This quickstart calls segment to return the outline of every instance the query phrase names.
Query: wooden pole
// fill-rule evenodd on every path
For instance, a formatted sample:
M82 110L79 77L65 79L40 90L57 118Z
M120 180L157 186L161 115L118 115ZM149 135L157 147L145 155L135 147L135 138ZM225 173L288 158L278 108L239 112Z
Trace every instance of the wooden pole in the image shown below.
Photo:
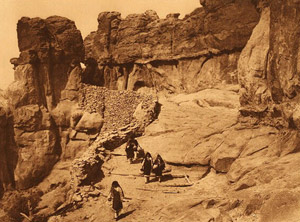
M188 187L194 185L192 184L169 184L161 185L160 183L160 186L167 187Z
M164 193L173 194L177 194L180 192L178 191L161 190L153 189L143 188L137 188L135 189L146 191L150 191L155 192L160 191Z
M191 184L192 184L187 175L185 173L185 178L188 183Z
M134 174L118 173L114 173L110 172L109 174L113 175L126 176L131 176L142 177L145 175L141 174ZM163 174L163 177L166 177L171 176L173 178L184 178L187 176L185 175L177 174L179 175L168 174ZM150 177L157 177L154 175L150 175Z

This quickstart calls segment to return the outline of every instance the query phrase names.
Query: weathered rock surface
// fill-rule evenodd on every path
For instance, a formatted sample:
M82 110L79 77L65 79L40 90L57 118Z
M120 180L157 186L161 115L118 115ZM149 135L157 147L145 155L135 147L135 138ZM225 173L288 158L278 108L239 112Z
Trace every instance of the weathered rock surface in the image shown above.
M85 74L96 83L114 89L131 89L136 90L142 87L153 87L159 90L166 90L170 92L195 92L200 89L209 87L223 81L229 83L236 82L236 66L240 51L244 47L250 36L253 28L257 23L259 16L254 5L248 1L227 1L212 10L208 4L203 8L197 9L183 19L178 19L178 15L170 15L161 20L154 11L147 11L143 14L132 14L122 19L120 13L114 12L103 12L98 15L98 30L90 34L84 41L88 70Z
M262 12L259 24L254 30L252 36L241 54L238 67L239 71L239 77L242 89L241 94L242 114L250 115L270 117L268 121L275 125L282 127L293 127L299 129L298 95L299 75L298 54L299 42L297 36L300 28L298 22L300 16L296 13L300 10L298 1L256 1Z
M229 2L223 3L223 7L213 12L206 13L203 8L199 8L181 20L173 17L169 17L165 19L160 19L154 11L147 11L143 14L132 14L122 19L120 13L114 12L108 12L100 13L98 17L98 31L92 33L85 39L86 53L86 58L93 58L101 64L110 59L111 55L114 62L120 64L133 62L137 61L146 62L150 60L168 60L176 58L187 58L206 54L209 52L231 51L235 49L244 47L252 31L258 20L258 15L251 1L233 1Z
M26 188L36 184L47 175L59 158L67 162L60 162L46 180L38 186L44 194L34 211L46 217L74 203L82 207L70 213L50 218L54 221L111 221L111 217L103 193L108 193L112 180L118 180L131 201L129 205L124 205L127 213L125 221L139 221L142 215L155 221L243 221L292 221L299 218L299 204L300 180L298 171L300 146L299 133L300 118L297 93L298 47L298 1L199 0L204 8L197 9L183 19L178 19L179 14L169 14L166 19L161 19L152 11L122 19L119 13L100 13L98 31L90 34L85 41L87 67L84 71L78 66L84 54L80 34L69 20L58 17L44 20L23 18L19 23L19 44L21 51L20 58L11 60L16 70L16 81L10 87L9 112L1 108L7 106L0 103L0 195L15 182L18 188ZM139 174L140 165L126 163L122 146L132 134L136 135L141 146L148 152L161 154L174 177L167 175L162 183L152 183L145 185ZM96 86L81 84L81 80L113 89L129 89L134 91L114 91ZM17 150L3 138L8 135L14 135ZM137 92L157 93L160 107L152 96L147 96ZM239 83L242 89L231 83L237 83L236 68L239 58ZM262 13L249 41L250 34L258 19L258 12ZM17 158L7 159L7 152L13 153ZM128 174L126 178L112 173L116 172ZM12 127L14 133L10 134L4 127ZM181 93L172 96L157 92ZM177 173L191 177L176 178ZM157 111L161 111L157 120L150 124L157 116ZM247 46L240 52L248 40ZM250 117L255 114L258 119Z
M61 96L61 92L66 86L70 66L73 60L82 61L84 51L82 38L73 21L62 17L53 16L46 19L34 18L32 19L25 17L19 20L17 28L18 36L18 44L21 53L17 65L30 64L32 71L28 73L31 77L39 86L34 88L37 90L40 97L40 102L48 108L50 109L57 104Z
M241 86L241 91L240 100L241 106L249 112L262 112L266 110L268 104L271 100L271 96L268 88L268 84L266 79L268 62L269 45L270 19L270 11L268 7L262 12L260 20L258 24L254 29L250 38L247 44L243 50L239 58L238 69L239 83Z
M46 19L35 18L31 19L26 17L20 19L17 26L18 40L20 55L18 59L12 59L15 69L15 80L9 87L7 91L8 105L13 117L13 132L15 144L18 146L15 151L15 166L10 170L14 171L14 181L17 187L21 189L28 188L40 182L50 171L59 158L61 150L59 130L52 118L51 112L60 100L67 100L71 101L76 98L81 80L81 71L78 65L83 58L84 54L83 41L80 33L73 22L63 17L54 16ZM62 125L67 124L65 120L60 119ZM59 113L65 113L62 109Z
M92 130L99 131L101 128L103 124L103 120L102 116L98 113L92 113L84 112L81 118L77 124L76 125L75 129L79 131L82 130Z
M2 96L3 91L0 91L0 198L1 198L4 192L11 188L13 188L14 182L13 174L12 170L14 158L11 155L12 153L9 148L12 148L10 143L11 135L10 135L12 127L10 124L11 122L9 118L9 112L6 99Z
M197 93L184 95L180 94L169 98L160 100L161 106L161 111L159 117L150 126L146 128L145 136L139 139L141 145L145 150L150 150L154 153L160 153L166 161L176 164L184 164L188 165L195 164L208 165L210 161L212 152L216 149L223 143L224 139L223 132L227 130L238 123L238 96L237 92L214 89L207 89ZM222 113L223 118L219 119L219 113ZM213 140L209 141L210 136Z

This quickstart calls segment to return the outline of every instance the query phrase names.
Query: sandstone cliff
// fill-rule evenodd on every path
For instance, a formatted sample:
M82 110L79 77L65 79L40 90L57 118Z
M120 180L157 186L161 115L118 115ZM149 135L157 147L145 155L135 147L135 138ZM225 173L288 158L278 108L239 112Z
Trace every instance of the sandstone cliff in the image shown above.
M297 13L299 9L299 3L295 1L277 1L257 1L262 13L259 24L255 28L250 39L240 55L238 68L240 85L241 85L241 97L242 113L245 115L250 115L258 117L267 117L269 122L280 127L290 127L299 129L298 88L298 55L298 40L299 24L298 26L299 17Z
M154 11L147 11L143 14L134 14L122 19L120 13L114 12L108 12L100 13L98 17L98 30L90 34L84 41L87 64L88 68L85 74L91 82L110 88L136 90L143 87L152 87L160 91L164 90L171 93L177 92L195 92L201 89L211 87L221 82L232 83L237 83L236 68L240 52L247 42L251 34L253 27L258 23L259 15L251 1L228 1L220 6L212 4L195 10L180 20L178 14L170 14L164 19L160 19Z
M17 161L15 168L13 168L15 184L19 188L27 188L41 181L42 178L48 174L59 158L61 151L59 143L60 140L58 130L51 116L50 111L55 107L62 96L61 93L66 86L70 72L71 64L73 60L82 61L84 51L80 32L76 28L74 22L62 17L53 16L46 19L34 18L33 19L22 17L17 24L18 42L20 53L20 57L11 60L15 67L15 80L9 87L7 92L8 98L8 104L13 116L13 126L14 140L17 146L15 154Z
M39 196L33 201L36 193L33 188L24 200L30 199L34 205L34 220L40 221L72 221L76 220L111 221L111 216L103 194L109 191L112 180L118 180L132 201L126 207L125 217L130 221L138 221L142 215L157 221L192 221L196 219L202 221L292 221L299 216L299 174L296 170L300 162L299 144L298 69L298 1L264 0L200 0L202 6L180 20L178 14L171 14L160 20L154 11L127 16L124 20L118 12L103 12L98 15L98 30L90 34L83 42L74 22L62 17L51 17L46 20L23 18L18 23L18 33L20 56L10 61L15 65L15 81L4 95L0 95L0 196L6 191L1 209L7 210L9 217L20 221L19 210L29 214L29 206L18 209L19 202L12 201L17 192L6 192L15 188L25 189L37 185ZM171 173L166 175L162 184L152 183L145 185L139 175L140 164L129 164L125 161L123 144L131 134L142 136L137 139L144 150L162 155ZM86 68L82 69L79 62L85 62ZM152 93L157 93L159 106ZM0 210L0 219L4 213Z

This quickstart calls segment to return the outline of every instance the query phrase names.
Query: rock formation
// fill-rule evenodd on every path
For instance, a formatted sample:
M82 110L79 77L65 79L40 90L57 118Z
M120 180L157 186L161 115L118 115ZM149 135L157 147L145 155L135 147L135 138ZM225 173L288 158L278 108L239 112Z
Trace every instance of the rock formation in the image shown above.
M267 108L267 106L271 99L266 78L267 72L269 50L270 12L269 8L265 8L262 13L260 20L258 24L254 29L250 38L247 44L243 50L239 58L238 68L239 74L239 83L241 86L240 98L240 102L243 107L243 110L247 110L247 112L264 112Z
M160 19L154 11L147 11L143 14L134 14L122 19L120 13L114 12L108 12L100 13L98 17L98 30L90 34L84 41L88 69L85 75L89 77L89 81L114 89L123 89L136 90L143 87L152 87L160 91L165 90L170 93L179 92L195 92L203 88L208 88L222 82L237 83L236 67L240 52L247 42L254 26L258 23L259 15L251 1L245 1L227 1L220 6L204 4L205 8L198 8L182 19L178 18L180 14L170 14L164 19Z
M132 201L128 207L128 220L135 221L141 214L157 221L177 220L182 221L197 219L204 221L291 221L299 217L299 172L295 169L299 168L300 152L299 130L300 126L300 109L298 103L298 66L299 2L291 0L200 0L202 6L179 20L179 14L170 14L164 19L160 19L154 11L130 15L123 20L119 12L103 12L98 15L98 30L90 34L83 42L79 31L73 22L65 18L55 16L45 19L21 18L17 25L20 56L11 60L15 67L15 81L5 93L0 93L0 196L15 188L26 189L36 185L40 198L34 206L36 220L43 221L52 216L49 221L72 221L77 220L110 221L103 193L109 190L112 180L120 179ZM162 184L154 183L144 185L139 174L140 165L125 162L123 145L131 135L139 136L139 143L146 151L163 156L171 173L166 175ZM81 209L62 215L71 206L81 206ZM11 209L20 202L3 205ZM86 68L82 69L80 62L85 62ZM0 220L5 218L0 209ZM30 212L29 207L24 207L26 213ZM161 201L163 192L165 202Z
M61 97L61 91L65 88L68 78L68 74L72 60L82 61L84 50L82 43L82 39L80 31L76 27L73 21L62 17L53 16L44 20L39 18L32 19L24 17L20 19L17 26L18 38L18 43L20 51L20 55L14 64L16 67L16 75L15 80L18 81L23 78L17 76L27 72L28 74L24 80L31 82L29 87L36 90L35 94L20 93L20 96L26 96L30 98L19 99L19 105L30 103L37 103L43 105L50 110L55 107Z
M17 146L16 155L17 162L14 170L14 179L18 188L28 188L40 182L42 178L48 174L59 158L61 152L61 148L59 144L59 134L50 112L57 104L60 99L63 98L62 89L70 87L67 85L68 75L72 76L71 67L73 61L81 61L83 57L84 52L81 35L73 22L65 18L54 16L44 20L39 18L32 19L23 17L19 21L17 26L18 42L20 53L19 58L11 60L15 66L15 81L10 85L7 93L8 97L8 104L13 116L13 123L14 139Z
M0 198L1 198L4 192L12 188L13 188L14 184L13 172L12 171L15 161L13 153L15 151L7 149L7 147L13 147L11 143L12 143L12 137L11 133L12 129L11 124L11 119L9 111L6 100L3 95L3 91L0 91L0 164Z
M241 54L239 61L239 66L238 70L241 87L241 99L242 111L245 115L266 116L273 118L270 122L279 126L299 128L298 101L298 64L297 60L298 56L298 38L296 37L299 31L299 27L298 23L299 19L297 12L299 9L299 3L294 1L277 1L258 1L262 12L259 24L254 30L250 39Z
M54 16L46 19L34 18L20 18L17 27L20 56L11 60L15 67L15 80L9 87L6 93L7 100L1 98L1 122L1 141L0 148L1 154L0 195L9 187L16 187L20 189L26 189L37 184L51 171L54 164L59 160L73 159L87 150L89 146L97 137L101 131L108 131L129 125L134 118L133 114L140 103L150 105L153 97L141 95L135 92L116 92L94 86L82 85L82 71L80 64L84 56L84 50L82 38L74 23L66 18ZM139 125L144 127L151 122L151 114L146 122ZM143 119L143 115L138 118Z

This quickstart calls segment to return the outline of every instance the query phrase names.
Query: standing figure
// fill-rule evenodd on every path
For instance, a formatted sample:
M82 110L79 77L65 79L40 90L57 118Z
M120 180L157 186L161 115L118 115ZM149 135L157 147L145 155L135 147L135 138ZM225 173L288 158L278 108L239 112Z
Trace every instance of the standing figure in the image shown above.
M113 181L112 184L109 195L108 200L109 201L113 200L112 201L112 209L113 209L115 213L114 218L117 220L119 216L120 211L122 210L123 206L122 201L123 203L124 194L122 189L117 181Z
M126 145L126 148L125 148L127 159L130 163L131 164L133 160L135 155L134 152L137 146L136 146L134 141L132 140L133 138L131 137L128 141ZM138 142L135 139L136 143Z
M152 169L153 162L151 154L148 152L147 152L144 159L143 159L141 171L143 171L143 172L145 179L145 183L148 183L149 181L150 176Z
M153 172L155 173L156 179L160 180L158 181L161 182L162 178L162 173L165 168L165 163L160 155L158 154L154 162L153 167Z

